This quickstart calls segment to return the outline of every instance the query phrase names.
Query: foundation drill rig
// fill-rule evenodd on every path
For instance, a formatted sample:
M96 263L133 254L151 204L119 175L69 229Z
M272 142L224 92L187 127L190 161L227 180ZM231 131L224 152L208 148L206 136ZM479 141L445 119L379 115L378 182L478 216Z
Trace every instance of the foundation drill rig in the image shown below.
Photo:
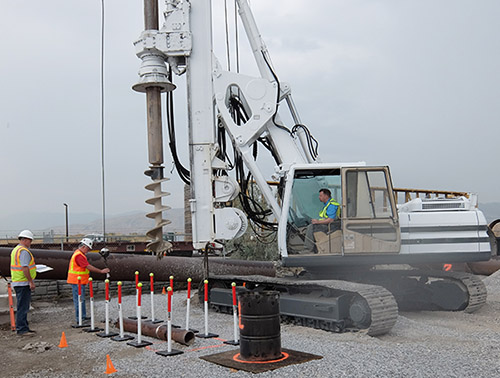
M363 163L319 163L317 143L301 120L288 84L280 82L246 0L235 0L260 76L252 76L224 69L213 53L212 34L212 9L210 0L165 0L164 24L159 29L157 0L145 0L145 29L135 44L137 56L143 61L139 72L140 79L133 89L147 94L150 168L147 172L153 180L149 187L155 190L155 196L149 202L155 204L155 211L150 216L156 219L152 250L162 254L167 248L161 238L163 204L160 185L163 180L162 156L161 91L166 93L171 148L180 176L190 185L193 245L202 250L207 244L237 238L246 232L247 219L260 228L276 233L282 266L304 268L303 275L295 278L243 277L211 277L210 301L213 307L231 307L230 281L245 282L247 287L269 288L280 291L280 309L282 318L300 324L328 330L361 329L374 336L390 330L397 318L398 309L430 309L474 311L486 301L486 290L481 280L470 274L412 269L395 269L396 264L414 265L441 262L464 262L489 260L493 251L485 217L478 209L475 197L416 199L397 207L389 168L385 166L368 166ZM173 123L172 76L186 74L188 115L190 170L181 167L173 145ZM323 206L316 197L320 188L328 188L341 207L336 226L314 234L315 247L312 253L304 248L305 231L312 218L317 218ZM276 167L269 179L257 158L257 145L269 152ZM250 185L256 185L268 208L263 210L251 196ZM294 125L287 128L279 113L286 105ZM227 145L233 147L233 162L228 158ZM239 197L243 210L230 205ZM277 190L273 190L270 181L279 182Z

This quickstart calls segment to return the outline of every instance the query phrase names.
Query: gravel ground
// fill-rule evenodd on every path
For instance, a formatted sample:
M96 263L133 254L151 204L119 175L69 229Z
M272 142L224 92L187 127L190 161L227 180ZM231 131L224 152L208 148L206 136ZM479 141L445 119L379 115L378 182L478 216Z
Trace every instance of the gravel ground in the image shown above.
M263 377L434 377L487 377L500 376L500 272L485 279L489 293L488 303L474 314L437 312L401 313L395 326L388 334L380 337L371 337L361 332L337 334L296 326L281 324L282 348L322 355L322 359L285 367L259 374ZM13 334L4 326L0 333L0 352L3 357L0 362L0 377L58 377L105 376L107 353L118 371L112 376L121 377L163 377L167 375L175 377L233 377L250 376L254 374L219 366L202 360L201 356L232 350L238 351L238 347L222 344L222 339L233 339L232 315L209 312L209 331L220 335L219 339L196 339L192 346L183 346L173 342L173 348L182 350L184 354L172 357L162 357L153 352L166 349L166 343L155 339L143 337L154 344L150 347L138 349L69 327L74 315L71 301L54 303L34 303L35 309L31 311L31 327L37 330L37 337L20 337ZM185 325L185 291L174 294L174 323ZM202 309L193 298L190 325L203 331L204 326ZM165 319L166 296L157 294L155 298L155 314ZM123 299L124 316L135 315L135 296L128 296ZM96 319L104 319L104 301L96 300ZM149 293L143 297L143 315L150 315ZM57 347L63 330L70 346L62 349ZM110 313L114 320L117 316L116 298L111 298ZM28 344L39 348L23 350Z

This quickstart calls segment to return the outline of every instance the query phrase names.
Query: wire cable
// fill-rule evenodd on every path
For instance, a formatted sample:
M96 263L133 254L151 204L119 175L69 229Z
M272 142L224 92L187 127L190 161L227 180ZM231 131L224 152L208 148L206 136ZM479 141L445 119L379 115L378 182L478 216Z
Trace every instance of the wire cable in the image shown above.
M190 174L189 170L182 165L178 156L177 149L175 129L174 118L174 114L173 91L166 93L166 113L167 125L169 140L169 148L171 152L175 167L181 179L185 184L190 185ZM170 67L169 72L169 79L172 83L172 70Z
M101 107L101 172L102 194L102 230L105 246L106 244L106 222L105 224L106 216L105 217L106 210L105 182L105 163L104 148L105 144L104 135L105 126L104 119L105 106L104 69L105 31L105 11L104 0L101 0L101 43L100 66L100 71Z
M318 153L319 142L313 137L310 131L305 125L301 124L296 124L292 129L292 135L293 135L300 129L302 129L305 133L308 145L308 148L311 155L314 160L316 160Z
M224 0L224 9L225 29L226 49L227 63L228 71L231 71L230 52L229 34L228 15L227 0Z
M239 73L240 71L239 52L239 39L238 20L238 15L236 2L234 7L235 37L235 42L236 62L236 72Z
M280 82L269 61L264 51L261 51L264 60L270 71L277 84L277 89L276 108L272 118L274 125L283 130L289 132L287 133L291 134L291 131L286 127L277 123L276 118L278 111L279 104L280 100L281 86Z

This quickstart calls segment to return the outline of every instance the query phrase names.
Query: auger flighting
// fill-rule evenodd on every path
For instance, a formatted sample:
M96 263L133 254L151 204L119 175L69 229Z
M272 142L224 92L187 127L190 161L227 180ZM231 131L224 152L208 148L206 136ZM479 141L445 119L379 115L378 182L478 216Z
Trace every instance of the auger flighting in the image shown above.
M158 8L154 1L146 0L144 8L145 30L142 34L140 40L135 43L138 56L142 61L139 73L140 81L132 87L134 91L146 93L147 111L148 149L148 155L150 166L144 173L154 181L144 187L154 192L153 196L145 201L154 206L154 211L150 212L146 216L155 220L155 226L145 234L153 240L146 246L159 257L172 248L172 244L163 240L163 227L171 222L163 218L162 213L170 208L162 204L162 198L170 193L163 192L161 186L163 182L168 180L163 173L163 147L162 124L161 93L172 91L175 87L168 78L168 72L162 57L148 46L148 32L152 30L158 30Z

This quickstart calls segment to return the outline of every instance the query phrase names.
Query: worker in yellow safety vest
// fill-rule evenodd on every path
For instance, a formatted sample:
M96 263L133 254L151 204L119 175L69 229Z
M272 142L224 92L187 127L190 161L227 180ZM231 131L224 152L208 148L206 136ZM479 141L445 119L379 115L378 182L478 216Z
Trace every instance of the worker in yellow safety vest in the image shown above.
M105 274L110 272L109 268L100 269L89 264L86 255L91 249L93 244L92 240L89 238L83 238L80 243L78 249L76 249L71 258L69 265L67 280L67 283L71 284L77 324L79 320L78 301L78 277L81 277L81 282L82 316L82 320L90 320L86 317L85 296L85 292L89 277L90 272Z
M27 317L31 302L31 293L35 288L34 280L36 276L36 267L34 258L29 249L33 239L33 233L28 230L23 230L18 234L19 244L11 251L11 261L10 268L11 272L12 286L15 290L17 303L16 322L16 331L18 335L32 335L36 332L29 328Z
M304 245L306 253L314 253L316 249L314 236L314 232L320 232L322 231L326 233L334 231L340 227L338 224L333 225L332 223L340 217L340 205L335 200L331 198L331 191L325 188L319 189L319 199L324 205L323 209L319 213L319 219L312 219L311 224L307 227Z

